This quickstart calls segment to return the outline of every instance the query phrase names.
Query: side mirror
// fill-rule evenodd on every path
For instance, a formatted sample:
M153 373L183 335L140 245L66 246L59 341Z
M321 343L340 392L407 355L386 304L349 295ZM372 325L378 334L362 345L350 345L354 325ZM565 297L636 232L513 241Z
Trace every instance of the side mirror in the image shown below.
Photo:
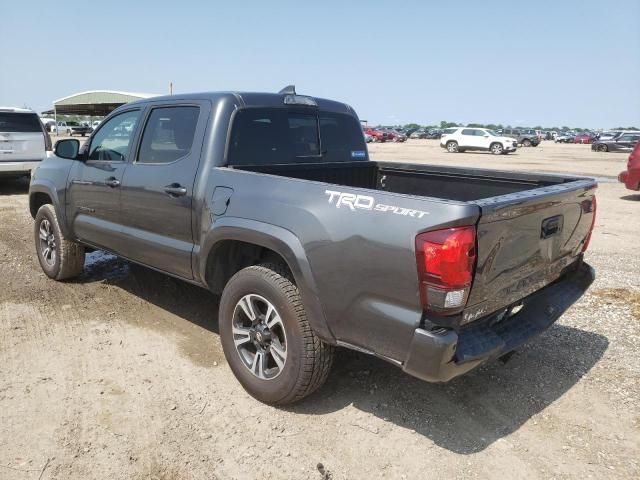
M56 142L54 149L54 154L61 158L74 160L77 159L80 146L80 142L76 139L64 139Z
M482 137L487 138L490 136L487 134L486 134Z

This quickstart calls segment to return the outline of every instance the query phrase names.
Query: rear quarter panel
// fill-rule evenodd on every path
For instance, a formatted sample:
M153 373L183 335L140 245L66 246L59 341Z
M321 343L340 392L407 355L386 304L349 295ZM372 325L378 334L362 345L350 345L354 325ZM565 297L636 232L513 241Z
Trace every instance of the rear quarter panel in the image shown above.
M419 326L422 311L419 296L415 250L415 237L420 231L450 226L476 224L479 208L465 204L334 185L216 167L211 176L214 183L234 190L224 217L249 219L278 226L291 232L300 241L309 263L315 284L314 293L319 299L329 328L336 339L402 361L413 332ZM338 192L361 196L359 205L395 206L425 212L422 216L412 216L386 211L337 205L337 196L327 192ZM213 218L214 231L217 218Z

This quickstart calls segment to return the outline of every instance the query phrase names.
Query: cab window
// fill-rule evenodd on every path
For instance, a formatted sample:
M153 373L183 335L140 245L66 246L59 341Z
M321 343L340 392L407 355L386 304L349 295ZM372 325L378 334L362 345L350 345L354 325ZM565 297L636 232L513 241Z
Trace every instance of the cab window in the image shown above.
M138 156L138 163L170 163L188 155L192 147L199 115L199 106L178 106L172 107L153 108L145 127Z
M126 161L131 140L140 114L139 109L122 113L110 119L101 126L92 139L89 151L88 160L109 161Z

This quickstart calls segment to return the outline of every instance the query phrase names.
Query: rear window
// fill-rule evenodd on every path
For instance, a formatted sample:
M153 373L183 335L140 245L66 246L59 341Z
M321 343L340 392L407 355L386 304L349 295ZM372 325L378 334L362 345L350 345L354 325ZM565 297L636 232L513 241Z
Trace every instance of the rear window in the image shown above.
M37 132L42 133L42 128L38 117L36 114L28 113L0 112L0 132Z
M449 135L455 133L457 130L457 128L448 128L443 130L443 135Z
M367 160L366 148L360 124L354 116L327 112L318 112L305 109L275 108L247 108L236 113L232 128L227 159L229 165L262 165L287 163L338 162L357 160Z

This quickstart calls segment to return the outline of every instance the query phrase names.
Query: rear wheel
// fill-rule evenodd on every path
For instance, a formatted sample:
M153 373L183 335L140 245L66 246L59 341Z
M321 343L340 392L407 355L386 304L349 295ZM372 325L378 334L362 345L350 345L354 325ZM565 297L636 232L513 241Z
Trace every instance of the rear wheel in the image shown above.
M597 146L597 151L602 152L607 152L608 150L608 148L606 144L601 144Z
M502 144L497 142L492 144L491 143L490 150L491 152L496 155L502 154L504 151Z
M446 145L447 151L451 153L455 153L459 152L459 150L458 143L455 141L448 141Z
M523 146L526 147L531 147L532 145L532 143L530 139L524 139L522 143Z
M311 394L326 381L333 359L333 347L319 339L311 328L299 292L288 271L283 265L271 263L248 267L235 274L227 284L222 295L219 312L220 336L225 356L233 373L248 393L257 399L268 404L281 405L293 403Z
M40 207L35 218L34 229L34 236L39 263L45 274L52 279L59 280L69 279L80 275L83 271L85 256L85 250L83 246L64 238L61 231L54 207L50 203Z

